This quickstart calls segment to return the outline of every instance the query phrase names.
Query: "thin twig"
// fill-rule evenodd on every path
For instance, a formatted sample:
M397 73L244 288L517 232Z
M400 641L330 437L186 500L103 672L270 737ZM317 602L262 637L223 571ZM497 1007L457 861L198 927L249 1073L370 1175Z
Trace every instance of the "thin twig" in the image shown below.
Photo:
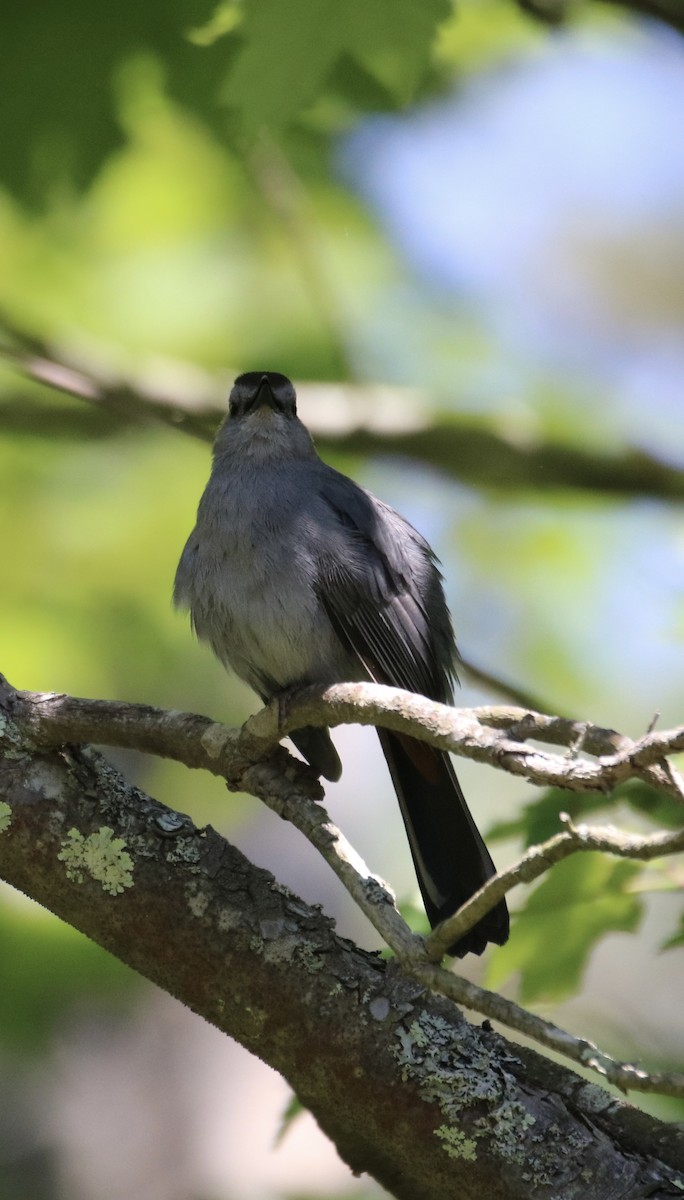
M530 850L518 863L489 882L464 908L425 940L411 933L394 907L387 888L372 874L320 806L321 787L307 768L273 747L282 733L275 705L261 711L238 732L201 716L115 702L84 700L63 695L17 692L3 684L15 714L39 746L87 740L160 754L227 778L231 787L241 787L261 797L271 808L293 822L325 858L409 974L428 987L527 1036L598 1074L621 1089L684 1096L684 1076L675 1072L651 1073L611 1058L587 1040L576 1037L498 995L481 988L429 961L458 931L463 932L516 883L537 878L552 863L577 850L595 849L641 860L676 852L684 846L684 832L660 833L645 839L622 834L618 830L570 826L541 846ZM421 714L411 704L419 698L375 685L337 685L315 699L313 691L296 699L285 717L289 725L294 709L310 723L313 710L330 725L353 718L370 724L369 713L379 708L386 724L397 719L397 704L404 706L401 727L436 745L457 749L470 743L474 728L485 730L494 738L530 730L569 745L583 724L510 709L483 709L460 713L426 702ZM620 747L621 765L635 774L652 768L641 765L682 747L684 730L677 729L632 742L615 732L588 725L584 745ZM571 761L564 758L570 788L578 788ZM493 764L509 770L512 751L506 748L505 760L492 759ZM450 715L462 734L441 731L444 723L450 726Z
M245 791L260 798L267 806L295 826L319 852L384 941L401 958L413 959L424 954L424 942L420 936L413 934L396 907L395 900L387 884L371 872L361 857L331 820L321 802L322 791L319 783L310 770L283 751L282 756L248 766L233 777L229 785L234 790Z
M268 748L276 739L304 726L334 726L347 723L375 725L419 738L428 744L503 770L541 786L555 786L578 792L597 791L607 793L628 777L642 778L684 804L684 781L671 765L663 766L668 755L684 750L684 726L634 740L616 732L590 724L508 707L473 709L454 709L408 692L366 682L335 685L323 691L311 687L293 695L285 704L266 706L243 726L244 750L257 758L259 747ZM550 753L526 744L530 740L549 742L566 747L574 745L581 729L584 752L596 756L597 761Z
M648 861L673 854L684 852L684 828L673 833L658 833L643 837L623 833L615 828L583 825L575 826L564 813L559 816L566 828L540 845L532 847L513 865L489 879L459 910L436 927L426 940L428 955L432 961L440 962L450 945L466 933L510 891L520 883L530 883L546 872L551 866L577 852L597 851L635 860Z
M680 1098L684 1097L684 1074L677 1072L647 1072L637 1065L616 1060L585 1039L577 1037L535 1014L531 1013L502 996L482 988L463 978L434 965L421 964L414 961L402 964L407 971L431 989L470 1009L513 1029L578 1064L595 1072L624 1092L635 1091L663 1094Z

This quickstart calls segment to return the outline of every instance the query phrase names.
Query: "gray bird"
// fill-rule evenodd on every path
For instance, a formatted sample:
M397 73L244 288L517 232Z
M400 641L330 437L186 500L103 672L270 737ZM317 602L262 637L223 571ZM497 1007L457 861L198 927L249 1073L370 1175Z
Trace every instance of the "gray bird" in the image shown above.
M199 505L196 525L183 551L175 578L174 603L190 610L193 627L221 661L254 689L265 703L292 687L367 679L415 692L437 701L451 703L457 651L436 557L424 538L392 508L320 460L308 431L296 415L296 391L288 378L276 372L248 372L236 380L230 396L229 411L215 438L211 475ZM427 915L432 926L455 912L496 870L469 811L448 755L411 737L377 729L398 798ZM327 729L306 727L289 736L316 773L337 781L342 766ZM452 955L481 954L488 942L505 943L509 929L507 906L503 900L449 950Z

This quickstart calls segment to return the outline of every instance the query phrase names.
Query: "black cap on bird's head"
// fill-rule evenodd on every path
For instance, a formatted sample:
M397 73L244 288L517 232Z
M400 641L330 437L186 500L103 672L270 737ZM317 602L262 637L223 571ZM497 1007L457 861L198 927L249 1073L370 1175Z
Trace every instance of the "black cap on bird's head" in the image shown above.
M296 417L296 394L292 382L283 374L276 372L253 371L242 374L236 379L230 394L229 413L231 417L241 417L265 408L289 417Z

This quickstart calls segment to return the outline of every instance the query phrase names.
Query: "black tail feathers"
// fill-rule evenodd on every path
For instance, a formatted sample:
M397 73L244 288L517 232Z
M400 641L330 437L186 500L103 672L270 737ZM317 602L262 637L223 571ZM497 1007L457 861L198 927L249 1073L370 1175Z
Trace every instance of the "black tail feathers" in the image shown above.
M428 919L433 927L452 914L482 886L495 872L494 864L470 813L448 754L431 748L416 740L379 729L378 734L398 798ZM462 957L468 953L481 954L489 942L503 944L509 935L509 918L506 903L502 900L448 951L451 955Z

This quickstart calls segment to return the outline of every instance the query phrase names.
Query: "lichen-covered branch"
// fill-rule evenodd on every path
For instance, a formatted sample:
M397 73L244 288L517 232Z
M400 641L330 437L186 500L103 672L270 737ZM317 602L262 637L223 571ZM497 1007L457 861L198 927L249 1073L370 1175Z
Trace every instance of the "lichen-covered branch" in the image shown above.
M662 1094L681 1099L684 1095L684 1074L678 1071L666 1072L648 1071L640 1065L617 1060L588 1040L574 1035L551 1022L523 1008L505 997L482 988L466 979L431 964L413 960L404 965L408 972L432 990L517 1032L580 1066L588 1068L625 1093L632 1091Z
M195 767L203 767L227 779L229 786L250 792L293 823L321 853L409 974L441 993L532 1038L576 1062L590 1067L623 1089L664 1092L674 1096L684 1095L684 1078L677 1073L649 1073L636 1066L615 1061L594 1046L512 1003L434 966L454 937L468 929L517 882L530 882L567 854L592 849L647 860L684 849L684 834L680 831L638 838L609 829L567 826L566 830L525 854L520 861L488 882L462 909L425 939L413 935L394 906L385 885L372 874L321 807L322 789L310 770L274 745L285 730L301 723L339 723L361 713L360 719L400 723L397 727L438 744L446 737L445 748L458 749L458 737L472 738L473 723L492 733L523 742L528 737L568 745L576 755L581 747L598 755L607 750L611 768L616 759L644 770L682 741L680 731L647 734L636 743L611 730L563 719L501 707L458 712L402 692L373 685L338 685L323 693L312 689L290 698L290 705L276 704L251 718L240 731L228 729L205 717L116 702L86 700L58 694L33 694L6 688L6 704L40 746L88 740L133 748L171 757ZM679 796L679 779L659 768ZM506 767L510 769L510 748L506 742Z
M285 735L305 725L333 727L353 723L379 726L419 738L436 747L487 764L541 786L555 786L578 792L597 791L607 793L627 778L641 778L684 804L684 780L666 759L684 750L684 726L661 732L650 731L638 740L589 723L502 706L456 709L398 689L363 682L304 689L257 712L240 730L230 729L203 716L166 711L145 705L85 699L58 694L15 692L12 703L40 743L54 745L64 741L82 740L124 746L176 759L237 782L242 771L268 754ZM550 753L528 745L531 739L566 748L570 753Z
M658 733L651 731L636 740L589 723L502 706L471 709L454 709L409 692L369 683L339 684L324 690L310 688L293 695L285 706L281 703L268 706L248 720L241 734L242 745L252 754L303 725L371 724L420 738L431 745L520 776L539 786L554 786L580 792L593 791L608 792L627 778L642 778L684 804L684 780L667 761L667 757L684 750L684 727ZM549 753L527 745L532 739L568 748L570 754Z
M95 752L78 747L39 745L39 721L24 720L29 704L6 685L0 689L0 874L245 1045L283 1074L355 1172L368 1171L399 1199L475 1200L487 1195L513 1200L634 1200L645 1195L664 1198L684 1187L684 1154L677 1131L635 1111L526 1048L511 1045L494 1032L469 1026L452 1002L429 991L399 965L362 952L336 936L329 920L250 863L211 829L200 830L130 786ZM188 718L197 738L202 719ZM148 709L147 738L154 723Z

